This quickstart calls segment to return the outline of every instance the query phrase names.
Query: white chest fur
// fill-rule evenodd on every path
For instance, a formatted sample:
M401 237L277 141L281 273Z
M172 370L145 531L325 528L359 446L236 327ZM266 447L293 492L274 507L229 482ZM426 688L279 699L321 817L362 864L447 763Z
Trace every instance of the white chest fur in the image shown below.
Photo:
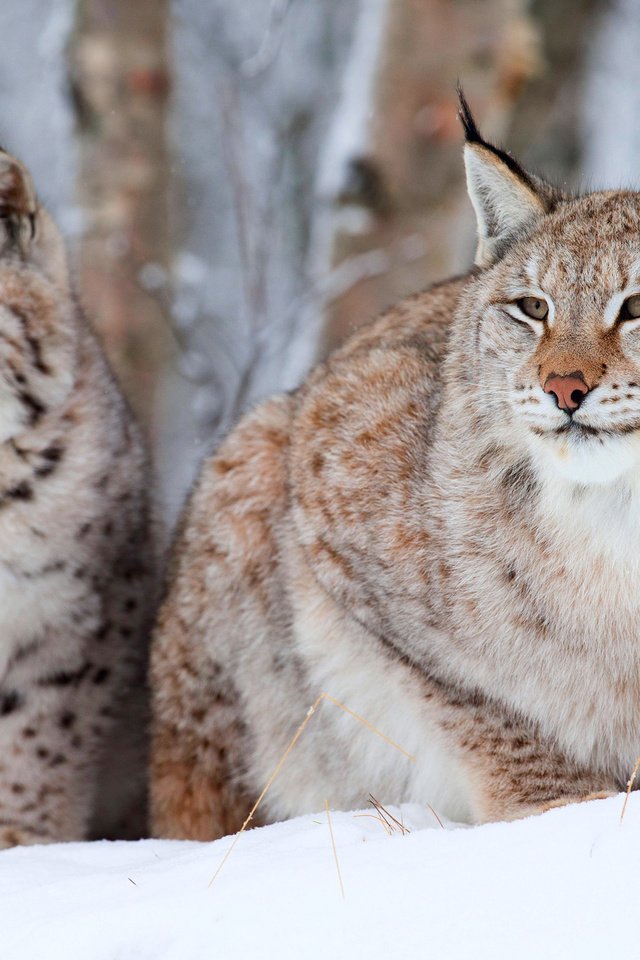
M431 804L442 815L461 821L470 820L470 796L463 772L445 745L431 715L420 682L402 662L395 663L378 649L373 637L349 617L345 616L333 600L319 589L303 565L296 567L293 595L295 599L294 628L297 648L303 656L314 690L327 692L364 718L412 756L414 761L331 703L323 704L327 742L332 743L333 763L324 766L326 781L322 786L310 775L307 782L314 795L298 796L299 811L317 808L328 795L336 805L346 808L364 805L370 792L383 802L402 800ZM296 761L304 764L304 746ZM314 764L311 751L307 763Z
M627 777L640 750L640 479L630 473L610 484L579 486L553 473L543 479L538 521L553 549L570 572L570 578L543 585L546 602L554 617L554 630L539 660L538 682L523 688L520 706L560 740L581 761L609 762L620 777ZM532 652L532 671L537 654Z
M574 562L580 563L587 573L592 568L594 556L604 556L612 565L623 566L627 571L636 570L640 577L640 470L626 475L611 483L582 485L566 480L552 470L542 474L540 510L540 522L553 528L560 548L572 549L578 543L586 549L574 555Z

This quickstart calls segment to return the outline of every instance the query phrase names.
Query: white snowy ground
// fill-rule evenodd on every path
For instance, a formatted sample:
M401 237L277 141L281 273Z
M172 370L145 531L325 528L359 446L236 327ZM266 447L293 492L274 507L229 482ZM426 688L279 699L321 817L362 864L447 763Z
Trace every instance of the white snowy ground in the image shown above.
M401 960L405 958L524 960L638 958L637 922L640 903L640 795L634 795L620 824L622 797L562 808L523 821L472 828L438 825L431 813L412 805L399 808L410 833L388 835L377 820L348 813L331 813L345 895L342 899L325 812L245 833L211 888L207 885L230 842L227 838L213 844L167 841L74 844L11 849L0 854L0 957L4 960L244 960L260 958Z

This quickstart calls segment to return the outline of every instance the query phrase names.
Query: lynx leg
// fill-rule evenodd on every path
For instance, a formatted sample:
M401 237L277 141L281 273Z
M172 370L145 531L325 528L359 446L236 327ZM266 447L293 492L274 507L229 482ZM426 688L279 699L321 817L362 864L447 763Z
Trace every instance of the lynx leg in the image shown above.
M529 725L486 700L481 703L476 695L467 702L461 697L447 693L446 717L441 724L469 778L475 822L510 820L541 813L558 806L609 796L619 791L620 786L604 773L574 764Z
M85 754L71 748L68 743L75 732L68 718L75 718L75 709L70 709L68 691L60 691L58 695L47 697L46 709L35 703L35 697L13 692L4 698L4 709L13 708L0 721L0 849L17 845L84 839L90 810L91 794L86 785L90 780Z
M210 840L238 831L249 811L250 803L239 781L238 770L233 771L230 759L241 756L244 739L237 694L231 685L224 682L221 670L193 638L189 639L184 624L176 614L160 618L158 639L152 660L152 686L155 691L151 773L151 819L153 836Z
M603 775L574 767L558 755L548 762L539 757L535 760L531 759L529 768L523 777L521 771L513 771L511 775L502 770L494 770L491 780L478 794L479 821L484 822L518 819L533 815L538 815L557 807L609 797L619 792L619 788Z
M0 696L0 848L21 844L82 840L86 838L93 801L96 759L100 736L99 731L111 722L104 714L113 698L109 698L107 684L94 684L99 669L85 661L75 670L55 670L23 683L7 686Z

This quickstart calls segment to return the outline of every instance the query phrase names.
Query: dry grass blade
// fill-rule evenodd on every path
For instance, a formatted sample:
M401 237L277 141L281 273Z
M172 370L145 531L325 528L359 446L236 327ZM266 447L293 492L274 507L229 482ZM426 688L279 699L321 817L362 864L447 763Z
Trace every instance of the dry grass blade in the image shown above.
M379 815L388 825L392 831L398 831L403 835L410 833L409 829L378 801L369 793L369 803L375 808Z
M640 767L640 756L636 762L631 777L629 781L620 817L620 823L623 820L626 810L632 788Z
M428 803L426 805L437 821L442 829L445 829L444 824L439 816L433 807Z
M234 838L209 882L210 888L217 878L240 838L247 828L268 791L276 779L295 745L304 731L311 718L323 700L327 700L337 706L387 743L407 757L411 762L415 762L415 757L388 737L367 720L324 691L319 696L308 711L305 718L298 728L244 822L240 830Z
M253 818L266 793L277 777L285 762L323 698L323 695L320 695L309 710L303 722L301 723L262 791L244 822L240 830L235 836L218 867L208 884L209 887L213 884L232 852L241 836Z
M410 753L390 738L384 734L366 719L349 708L342 703L325 692L320 697L326 699L351 716L368 729L404 755L412 762L416 762L415 756Z
M392 832L389 826L385 820L379 815L373 814L363 813L361 814L354 814L354 818L362 818L364 817L373 819L382 825L387 835L387 836L391 836Z
M345 894L344 889L335 841L328 802L325 798L325 808L327 815L327 820L330 833L333 852L342 898L345 899Z

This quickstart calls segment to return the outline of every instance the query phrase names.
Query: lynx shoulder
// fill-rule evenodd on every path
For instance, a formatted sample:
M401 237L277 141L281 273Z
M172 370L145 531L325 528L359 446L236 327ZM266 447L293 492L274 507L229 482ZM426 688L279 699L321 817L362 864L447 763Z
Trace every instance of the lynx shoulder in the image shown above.
M443 815L472 822L515 817L623 787L640 751L640 196L623 190L568 197L528 173L510 156L482 139L462 99L467 181L478 224L477 266L467 275L407 299L364 330L315 370L295 395L269 401L245 418L204 468L177 537L173 571L151 652L154 711L152 798L154 829L159 835L209 837L238 828L311 703L325 690L365 717L417 758L414 764L325 703L266 797L264 811L269 819L318 810L327 796L335 806L361 806L370 791L384 801L429 803Z
M137 428L70 287L63 243L53 222L37 201L28 173L17 160L0 151L0 846L56 840L81 840L93 830L118 830L118 817L134 797L106 800L106 785L116 778L105 773L109 751L122 761L121 747L114 749L114 737L142 683L145 666L144 629L148 627L151 567L145 455ZM114 821L97 823L99 800L103 801Z

